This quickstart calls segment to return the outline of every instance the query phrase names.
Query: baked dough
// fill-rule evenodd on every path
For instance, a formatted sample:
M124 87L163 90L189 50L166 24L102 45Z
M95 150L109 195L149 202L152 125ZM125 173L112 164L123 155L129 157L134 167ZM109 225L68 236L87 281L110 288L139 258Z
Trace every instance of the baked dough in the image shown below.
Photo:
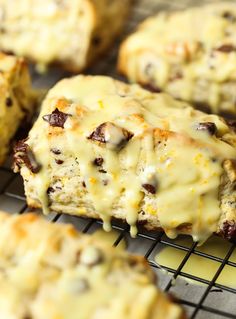
M203 6L174 12L161 12L142 23L134 34L128 37L122 45L119 56L119 70L128 77L131 82L138 82L155 90L162 90L171 94L176 98L194 103L198 107L215 113L230 114L236 115L236 42L235 38L236 28L236 3L221 1Z
M155 277L144 258L130 255L124 251L113 248L108 243L90 236L79 234L72 225L52 224L33 214L10 215L0 212L0 318L5 319L50 319L54 318L67 319L156 319L186 319L183 309L172 301L169 296L161 292L155 285Z
M169 237L174 237L180 233L191 234L196 241L204 242L213 232L222 233L226 237L235 237L236 203L235 183L236 177L236 135L222 118L195 110L184 102L180 102L165 94L152 93L136 85L128 85L108 77L83 75L63 80L51 89L43 103L41 113L26 141L22 141L15 147L15 171L20 170L23 177L28 204L33 207L43 207L45 215L52 211L98 218L104 220L104 229L109 230L111 217L127 220L131 227L131 234L135 236L137 220L150 229L163 228Z
M27 120L32 114L34 101L34 96L31 87L31 82L27 66L25 62L22 58L18 58L0 53L0 164L3 163L9 150L11 140L22 122Z
M130 0L40 0L0 0L0 46L1 50L10 51L20 56L24 56L37 63L39 70L43 71L48 64L55 63L61 64L65 69L75 72L79 72L92 62L99 54L105 52L117 36L126 20L130 5Z

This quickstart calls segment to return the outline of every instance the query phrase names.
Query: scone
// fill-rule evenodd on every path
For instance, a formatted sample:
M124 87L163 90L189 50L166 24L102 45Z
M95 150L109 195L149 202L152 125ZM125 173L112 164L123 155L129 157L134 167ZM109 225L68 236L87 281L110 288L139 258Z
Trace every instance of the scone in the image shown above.
M31 89L31 82L27 66L24 59L0 53L0 164L3 163L9 150L11 140L22 122L23 120L25 123L28 116L29 118L33 111L34 96Z
M216 113L236 115L236 3L220 1L219 2L195 8L189 8L183 11L169 12L161 12L142 23L136 32L127 38L120 48L118 69L133 82L138 82L144 85L148 85L150 89L168 92L176 98L194 103L198 107Z
M163 228L169 237L174 237L180 233L191 234L196 241L204 241L214 232L221 233L227 238L235 237L236 203L236 135L224 120L215 115L209 115L196 110L183 102L176 101L166 94L149 92L136 85L128 85L108 77L92 76L79 76L60 81L49 93L43 103L39 117L26 140L19 142L15 149L15 171L20 170L24 180L25 192L29 206L43 208L45 214L54 211L103 219L105 230L110 230L110 221L112 217L126 220L131 227L131 234L136 235L136 223L140 222L150 229Z
M10 1L6 0L0 0L0 49L9 52L13 52L18 55L24 56L37 63L38 69L43 71L50 63L59 63L67 70L75 72L79 72L87 66L101 53L105 52L117 36L126 20L127 14L129 10L131 0L70 0L14 0Z
M161 292L155 285L155 277L144 258L130 255L124 251L117 250L105 242L94 237L77 233L72 225L52 224L32 214L18 215L9 215L5 213L0 213L0 317L4 319L24 319L28 318L35 319L111 319L182 319L186 318L182 307L174 303L169 296Z

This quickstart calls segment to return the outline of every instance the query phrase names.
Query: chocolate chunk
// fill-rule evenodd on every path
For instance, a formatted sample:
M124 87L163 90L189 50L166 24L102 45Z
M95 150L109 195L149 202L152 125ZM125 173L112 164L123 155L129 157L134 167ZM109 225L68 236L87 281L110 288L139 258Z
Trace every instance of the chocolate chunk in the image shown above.
M145 83L147 84L140 83L141 86L145 89L151 92L156 93L161 93L162 91L158 86L150 83L149 84Z
M94 165L98 166L102 166L103 162L104 162L103 158L95 158L94 163L93 161Z
M60 150L55 148L51 148L51 152L55 154L56 155L60 155L61 153L61 151Z
M59 165L63 164L64 162L64 161L59 159L55 159L55 162Z
M201 122L197 124L196 129L197 130L202 131L206 131L211 135L212 135L216 134L217 128L215 124L216 123L210 122Z
M232 221L233 222L229 222L227 221L223 223L222 233L224 237L225 238L229 240L231 240L235 242L236 242L236 223Z
M226 19L231 22L235 22L236 21L236 17L230 12L229 11L225 11L222 15L222 17Z
M104 130L106 125L106 123L102 123L104 124L99 125L91 134L88 138L89 139L103 143L106 143Z
M5 103L7 107L11 107L13 105L13 101L12 101L11 97L7 97L5 101Z
M101 250L95 247L89 246L83 250L79 256L79 261L83 264L87 266L94 266L100 264L103 260L103 255Z
M82 185L85 189L86 188L86 184L83 180Z
M108 148L113 149L121 149L133 136L133 134L127 130L123 128L119 127L114 124L110 122L105 122L100 125L92 132L88 138L89 139L102 143L107 145Z
M54 188L50 187L48 187L47 192L48 196L50 193L54 193L55 192Z
M14 147L14 163L18 169L24 164L30 169L32 173L37 173L40 171L41 167L42 166L38 164L32 151L29 145L25 143L26 139L18 142Z
M150 184L142 184L142 187L147 191L152 194L155 194L156 192L156 187Z
M220 46L215 49L217 51L219 51L225 53L229 53L236 50L235 46L234 46L231 44L224 44Z
M70 114L64 113L60 111L56 108L51 114L45 115L44 114L43 119L49 123L51 127L52 126L55 127L59 127L64 128L64 125L68 117L72 115Z

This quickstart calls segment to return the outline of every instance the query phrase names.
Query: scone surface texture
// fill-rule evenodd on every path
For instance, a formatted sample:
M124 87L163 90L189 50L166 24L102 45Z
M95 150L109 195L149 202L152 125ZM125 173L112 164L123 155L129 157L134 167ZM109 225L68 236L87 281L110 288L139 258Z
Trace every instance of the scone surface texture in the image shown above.
M37 63L38 70L44 71L47 66L53 63L59 64L69 71L76 72L80 72L102 53L105 53L108 48L115 39L121 30L126 20L130 5L130 0L58 0L0 0L0 25L1 29L0 44L0 49L18 55L26 57L32 61Z
M235 223L235 164L234 160L236 156L235 141L236 136L233 130L222 118L195 110L185 103L176 101L166 94L155 94L141 88L137 85L128 85L108 77L96 76L78 76L63 80L50 90L42 106L41 113L26 141L20 141L15 150L15 170L20 169L24 180L26 197L29 205L35 207L43 207L44 213L54 211L77 215L100 218L104 221L104 228L109 231L111 217L125 219L131 227L131 234L136 235L136 223L140 222L150 229L162 228L171 238L180 233L191 234L196 241L204 241L214 232L225 234L226 237L235 237L235 232L231 230ZM25 153L21 149L28 149Z
M121 47L119 59L119 70L133 82L138 82L155 90L162 90L169 93L179 99L193 103L198 107L216 113L236 115L236 36L236 3L220 1L200 7L186 9L182 11L166 12L159 12L156 16L149 18L140 25L138 29L125 40Z
M10 148L11 141L20 125L26 123L32 114L35 100L32 91L31 82L27 65L23 59L0 53L0 164L2 164L6 158Z
M5 319L23 319L27 318L38 319L129 319L184 319L185 315L180 305L174 304L168 296L158 290L155 283L155 277L145 260L141 257L132 256L124 251L111 247L108 243L90 236L79 234L72 225L52 224L33 214L18 215L11 215L1 212L0 217L0 318Z

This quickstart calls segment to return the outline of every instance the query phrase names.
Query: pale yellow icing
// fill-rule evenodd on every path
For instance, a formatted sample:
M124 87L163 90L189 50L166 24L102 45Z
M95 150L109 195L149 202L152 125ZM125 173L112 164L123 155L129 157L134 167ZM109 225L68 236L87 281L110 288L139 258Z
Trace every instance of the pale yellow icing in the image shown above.
M143 209L149 217L154 216L169 237L175 237L180 231L177 227L183 224L192 224L191 233L195 241L204 241L212 232L216 231L221 213L219 194L220 179L223 172L222 164L225 159L236 158L236 148L224 141L227 135L234 139L226 123L217 116L204 114L176 101L164 94L152 94L135 86L124 86L107 77L88 77L78 76L60 82L49 93L43 104L40 116L30 133L28 143L32 149L38 162L43 166L38 174L32 174L23 166L22 175L29 183L25 182L26 194L40 201L46 214L49 210L46 193L55 176L60 176L62 187L72 166L61 168L52 166L54 162L53 154L49 151L52 147L60 149L66 158L77 159L81 176L86 185L86 201L81 197L81 204L75 201L73 213L86 212L86 205L90 205L104 222L104 228L110 231L110 217L122 206L123 216L130 225L132 236L136 234L136 223L139 217L138 212ZM109 135L112 139L111 147L108 142L99 144L88 138L95 129L104 122L112 123L116 126ZM63 99L65 104L60 110L69 115L63 128L52 127L41 117L59 108ZM115 143L122 137L113 133L122 128L129 131L134 135L122 149L115 149ZM196 129L197 125L203 122L214 122L217 128L216 136ZM96 156L104 158L103 168L107 173L103 175L93 163ZM74 196L75 188L81 189L81 185L71 186L67 184L68 189L62 189L66 196ZM150 184L156 188L155 195L144 189L143 184Z
M78 234L71 225L51 224L33 214L17 215L8 215L1 212L0 217L0 318L5 319L20 319L24 318L45 319L118 319L122 318L133 319L163 319L163 311L168 319L174 319L183 318L183 312L180 306L169 301L167 296L160 292L156 286L153 274L143 259L129 255L125 252L111 247L111 243L106 243L98 238Z
M228 111L235 113L235 95L236 65L235 38L236 25L235 21L236 13L236 7L234 2L218 1L208 5L169 12L159 12L154 16L149 18L141 24L137 30L127 38L121 48L119 65L122 72L133 82L148 83L153 87L157 87L180 99L198 103L202 103L209 106L213 112ZM230 46L233 48L227 52L227 49L217 50L223 46Z

